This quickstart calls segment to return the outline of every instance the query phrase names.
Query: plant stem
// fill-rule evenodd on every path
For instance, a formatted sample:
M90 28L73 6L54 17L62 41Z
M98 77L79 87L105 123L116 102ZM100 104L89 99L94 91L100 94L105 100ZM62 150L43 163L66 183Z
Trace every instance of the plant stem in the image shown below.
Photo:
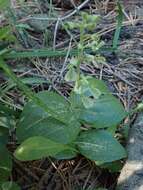
M79 86L80 74L80 66L82 62L84 57L83 58L84 48L84 29L81 25L80 30L80 40L78 50L78 58L77 73L77 77L76 86L78 87Z

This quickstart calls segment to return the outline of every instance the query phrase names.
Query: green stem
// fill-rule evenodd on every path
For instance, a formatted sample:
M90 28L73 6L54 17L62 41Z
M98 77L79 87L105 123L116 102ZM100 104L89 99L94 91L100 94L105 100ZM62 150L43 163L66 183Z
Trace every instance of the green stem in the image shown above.
M80 43L79 41L80 47L78 47L78 58L77 73L77 77L76 86L78 87L79 86L80 76L80 66L82 62L84 57L83 58L84 50L84 28L82 27L80 27Z

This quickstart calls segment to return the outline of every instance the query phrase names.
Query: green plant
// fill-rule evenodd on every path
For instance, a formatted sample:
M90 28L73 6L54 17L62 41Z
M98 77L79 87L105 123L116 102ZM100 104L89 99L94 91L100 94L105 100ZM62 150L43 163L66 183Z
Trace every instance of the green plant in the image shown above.
M87 34L92 31L93 31L97 24L99 18L93 15L89 15L86 13L82 13L82 19L78 23L70 22L66 25L67 29L75 29L80 31L80 41L78 45L78 55L72 58L69 65L69 69L65 77L67 81L76 83L67 101L61 96L53 92L44 91L37 93L34 97L28 95L32 100L26 104L23 110L17 126L17 135L20 145L17 149L14 154L16 158L24 161L28 160L39 159L43 157L50 156L60 159L69 159L74 157L79 153L96 162L96 164L101 164L114 161L126 157L126 153L124 149L114 137L114 132L117 126L127 115L122 105L110 92L104 83L104 82L88 76L81 74L80 69L81 63L95 61L101 62L106 60L99 55L93 55L85 53L86 48L91 48L92 52L96 52L104 44L96 34ZM28 94L29 93L21 83L22 82L17 82L18 86ZM36 104L39 102L44 102L41 104ZM84 129L80 128L83 124Z
M89 48L95 53L104 44L96 34L88 34L95 29L99 17L93 15L89 15L86 13L82 13L82 19L77 23L67 23L67 29L75 29L80 31L80 41L77 48L78 52L77 56L73 57L70 62L67 74L66 74L65 79L70 82L74 82L74 87L70 95L67 100L55 92L43 91L36 94L31 91L12 71L5 63L4 58L9 55L3 47L0 58L0 67L8 76L11 80L11 85L15 85L29 98L29 102L25 105L20 117L12 110L2 105L0 112L1 125L0 126L0 173L2 181L1 187L5 184L11 171L12 165L12 157L6 148L7 140L10 129L16 127L16 134L20 145L17 148L14 153L14 157L22 161L34 160L49 156L59 159L70 159L76 157L79 153L100 165L104 163L112 162L126 157L126 153L124 149L114 137L115 131L118 125L127 115L127 114L119 100L114 97L110 92L104 82L92 77L86 76L80 72L80 64L86 62L102 62L106 60L98 54L88 54L85 49Z

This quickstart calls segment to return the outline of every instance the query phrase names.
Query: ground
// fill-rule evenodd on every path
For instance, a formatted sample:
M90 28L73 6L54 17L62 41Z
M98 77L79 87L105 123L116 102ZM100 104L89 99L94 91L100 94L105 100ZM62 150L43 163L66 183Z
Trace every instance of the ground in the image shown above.
M55 1L51 4L47 0L35 1L29 0L17 5L16 1L12 1L12 10L8 14L8 19L13 26L15 35L18 40L18 44L13 47L17 50L24 50L48 48L68 50L75 46L73 38L78 41L79 37L77 32L72 35L66 33L62 27L62 23L69 20L74 20L78 18L78 9L103 16L96 30L100 34L106 45L112 46L113 37L117 24L117 19L116 2L111 0L101 1L77 1L63 0ZM143 49L143 35L142 31L143 27L143 3L140 1L122 1L124 8L124 20L118 43L118 49L116 52L106 51L100 52L106 59L106 63L100 64L83 64L80 69L83 73L87 73L92 76L104 80L114 95L120 99L127 111L136 106L141 100L143 89L143 57L142 53ZM106 169L99 169L94 163L80 156L72 160L56 161L52 159L45 159L37 161L23 163L15 160L11 178L19 184L22 190L53 190L92 190L100 186L113 190L115 189L119 173L111 173ZM7 62L12 66L13 70L19 77L30 78L34 77L45 81L31 86L36 92L45 89L52 89L64 96L67 97L72 86L63 80L69 59L68 55L63 56L51 58L41 57L15 59L11 59ZM24 99L17 89L10 89L2 99L2 101L20 110L21 110L24 103ZM131 125L135 118L135 114L133 117L127 119L124 124L129 123ZM1 85L8 80L2 74L0 77ZM50 20L46 20L48 13ZM27 83L31 84L33 82L29 81ZM124 143L125 139L120 140ZM73 13L71 17L69 13ZM56 18L60 18L58 22ZM4 20L2 24L6 21Z

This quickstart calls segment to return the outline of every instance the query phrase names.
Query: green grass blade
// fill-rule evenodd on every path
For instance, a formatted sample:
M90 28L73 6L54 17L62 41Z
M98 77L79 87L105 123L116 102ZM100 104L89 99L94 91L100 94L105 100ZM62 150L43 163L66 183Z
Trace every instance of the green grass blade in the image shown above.
M67 52L68 51L61 50L57 50L53 51L53 50L44 49L40 50L41 49L35 49L37 50L23 51L20 52L16 51L12 51L10 52L11 53L5 54L5 58L7 59L11 58L9 59L24 58L39 57L53 57L66 56ZM71 50L69 54L72 55L77 55L77 50Z
M114 50L117 49L119 38L122 26L123 20L123 8L119 2L117 2L118 11L117 9L118 13L117 20L117 24L116 29L114 36L113 41L113 48Z
M55 51L47 49L35 49L37 50L21 51L16 51L12 50L8 52L3 55L5 59L14 59L25 58L42 57L63 57L67 55L67 50L55 50ZM112 53L113 49L112 47L103 47L105 48L101 48L98 52L111 51ZM76 49L74 49L69 52L70 57L71 56L76 56L78 54L78 50ZM86 49L86 53L91 53L93 52L89 49Z

